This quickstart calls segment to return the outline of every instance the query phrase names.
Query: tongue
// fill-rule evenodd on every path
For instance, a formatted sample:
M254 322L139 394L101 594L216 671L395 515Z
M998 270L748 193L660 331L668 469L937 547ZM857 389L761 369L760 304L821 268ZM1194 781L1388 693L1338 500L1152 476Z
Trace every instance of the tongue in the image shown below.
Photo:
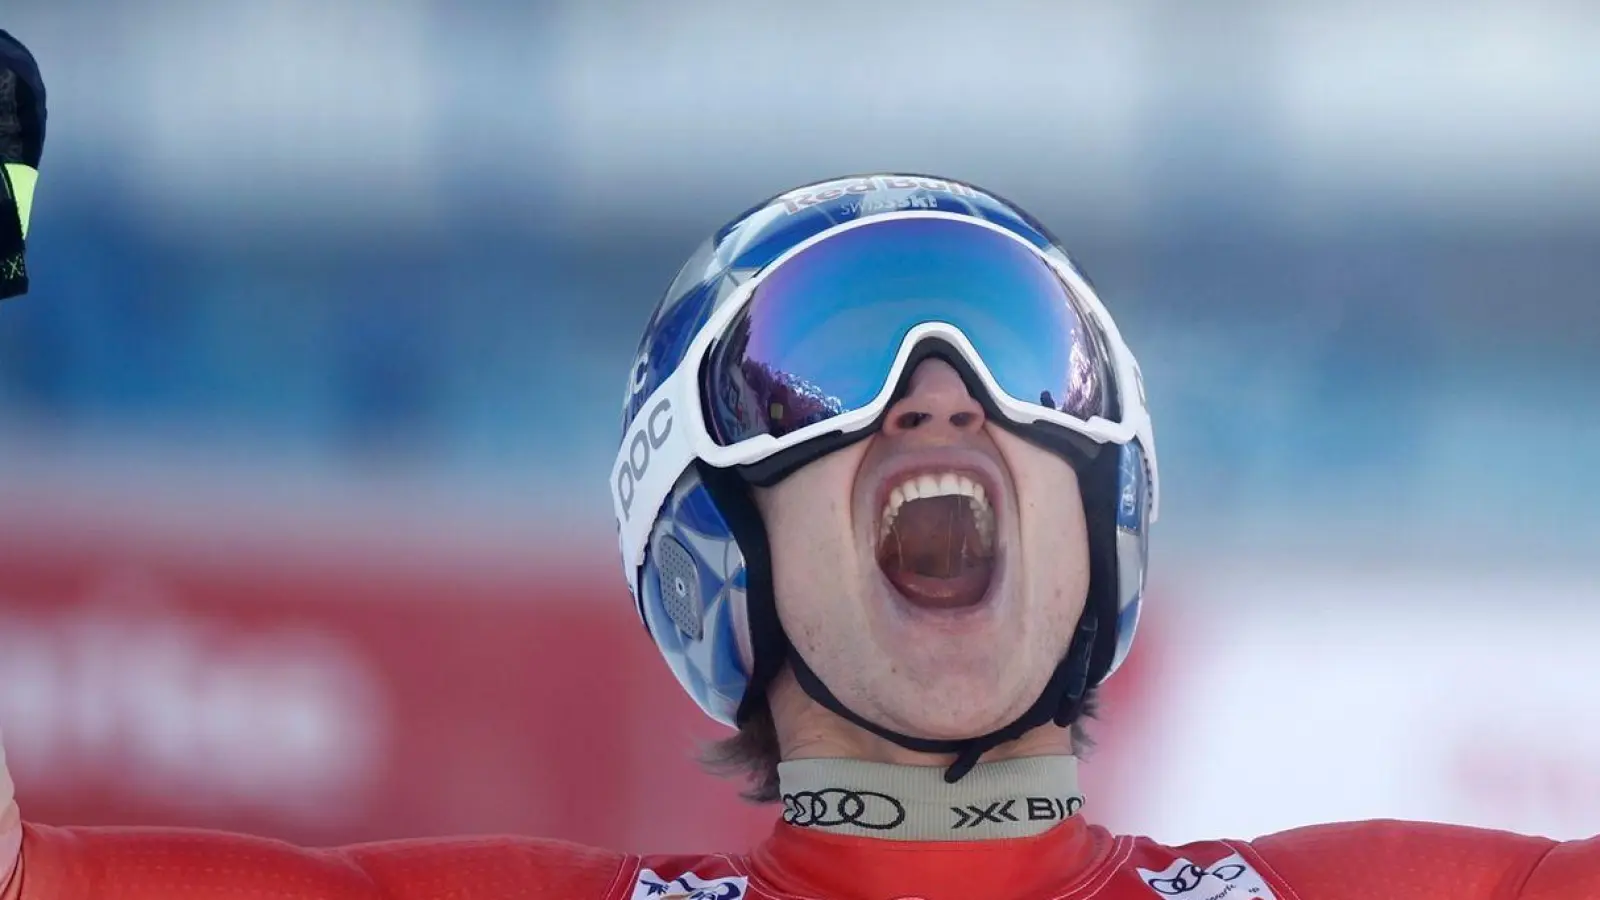
M974 605L982 600L992 574L992 555L979 532L969 501L965 497L947 496L909 501L900 508L893 528L880 547L879 560L886 577L905 598L915 605L931 608L948 609Z
M985 565L980 568L971 569L953 577L946 578L923 576L899 570L885 569L886 577L902 596L916 606L933 609L956 609L975 605L981 601L990 581L991 573L989 565Z

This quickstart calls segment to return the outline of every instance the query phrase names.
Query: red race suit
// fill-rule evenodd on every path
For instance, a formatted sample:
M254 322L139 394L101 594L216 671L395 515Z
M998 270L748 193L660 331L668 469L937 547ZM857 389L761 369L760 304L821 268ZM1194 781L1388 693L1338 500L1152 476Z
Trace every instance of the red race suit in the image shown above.
M0 897L4 900L708 900L1383 900L1600 900L1600 838L1569 842L1452 826L1380 821L1310 827L1247 841L1215 840L1170 847L1142 837L1118 836L1085 821L1071 757L993 763L954 785L944 785L938 771L849 761L800 761L782 764L783 820L751 853L686 856L639 856L548 840L507 837L409 840L310 850L267 839L204 831L53 827L19 822L14 804L0 811L0 880L20 842L20 859Z
M1245 842L1216 840L1168 848L1145 838L1114 836L1075 817L1039 836L985 841L907 843L813 831L782 823L753 853L644 858L550 840L503 838L398 841L316 851L234 834L145 829L90 829L25 825L21 863L3 896L7 900L534 900L957 900L1016 898L1044 900L1274 900L1593 900L1600 897L1600 838L1570 843L1457 827L1382 821L1312 827Z

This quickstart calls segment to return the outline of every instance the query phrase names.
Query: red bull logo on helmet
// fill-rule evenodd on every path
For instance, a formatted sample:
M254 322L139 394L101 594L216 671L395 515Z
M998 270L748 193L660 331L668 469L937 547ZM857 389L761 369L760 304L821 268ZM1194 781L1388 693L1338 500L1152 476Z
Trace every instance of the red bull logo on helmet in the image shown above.
M973 189L957 182L928 177L880 175L835 181L812 186L783 195L778 200L789 214L795 214L818 205L851 198L843 204L845 213L849 215L892 211L897 209L936 208L939 193L967 198L979 196ZM889 192L902 192L897 196L892 194L885 196Z

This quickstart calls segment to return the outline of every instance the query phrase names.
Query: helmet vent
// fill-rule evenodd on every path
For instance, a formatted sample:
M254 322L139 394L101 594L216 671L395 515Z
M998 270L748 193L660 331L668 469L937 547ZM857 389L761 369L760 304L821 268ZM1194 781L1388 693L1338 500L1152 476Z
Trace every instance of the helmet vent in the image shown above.
M661 585L662 604L668 616L682 634L691 640L700 640L703 633L703 615L698 568L690 551L674 536L666 533L656 541L655 554Z

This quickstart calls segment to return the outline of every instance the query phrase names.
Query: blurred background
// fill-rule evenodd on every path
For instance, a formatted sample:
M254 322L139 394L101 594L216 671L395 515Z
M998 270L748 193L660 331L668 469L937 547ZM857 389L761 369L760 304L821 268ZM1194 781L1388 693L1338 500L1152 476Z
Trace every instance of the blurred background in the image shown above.
M1571 836L1600 832L1600 261L1600 5L1572 2L844 3L240 0L7 0L0 23L36 51L50 92L50 129L29 244L34 293L0 307L0 718L26 816L51 823L164 823L245 829L314 844L457 832L526 832L656 851L726 849L756 840L775 817L695 767L696 747L719 734L678 691L634 617L618 567L606 488L627 368L648 310L699 240L752 203L799 183L870 170L934 171L1014 198L1052 226L1092 274L1145 367L1166 477L1146 631L1109 695L1085 778L1092 818L1173 842L1348 818L1405 816Z

